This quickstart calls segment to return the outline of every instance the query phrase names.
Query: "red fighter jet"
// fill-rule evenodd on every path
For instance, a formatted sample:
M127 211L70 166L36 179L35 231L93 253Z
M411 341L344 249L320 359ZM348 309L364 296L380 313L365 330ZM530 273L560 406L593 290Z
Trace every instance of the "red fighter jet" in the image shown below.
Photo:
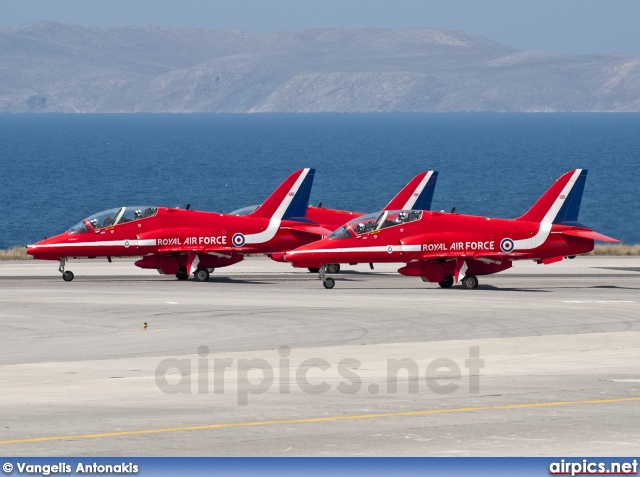
M156 269L162 274L175 274L179 280L187 279L193 273L196 281L207 281L212 270L242 261L246 253L266 253L286 251L326 236L330 231L308 221L305 217L315 169L302 169L292 174L252 214L240 216L173 208L136 206L115 208L88 217L64 233L27 247L27 253L37 259L60 260L59 270L66 282L74 279L73 272L64 270L67 258L84 257L107 257L109 261L114 257L143 256L135 263L139 268Z
M595 241L618 242L577 223L587 170L577 169L562 175L524 216L512 220L444 213L410 210L387 211L360 217L345 224L327 238L286 253L284 258L295 266L320 267L320 276L326 289L334 288L334 279L324 276L326 263L402 262L407 264L397 271L404 275L421 277L423 281L437 283L444 288L449 288L462 277L462 286L467 289L475 289L478 285L477 275L493 274L511 268L513 260L533 260L541 264L548 264L591 251Z
M74 279L73 272L64 270L68 258L87 257L119 257L144 256L135 263L138 267L158 270L161 274L175 274L179 280L187 279L192 272L196 281L207 281L212 270L241 262L247 253L260 253L277 254L317 240L327 235L340 224L363 214L336 210L307 207L314 174L314 169L304 169L294 173L260 206L225 214L157 207L129 206L104 211L87 218L64 233L27 247L27 252L37 259L60 260L59 270L66 282ZM403 202L430 207L438 172L426 171L415 178L399 193L391 204ZM318 224L305 217L305 213L313 210L313 218L322 222Z

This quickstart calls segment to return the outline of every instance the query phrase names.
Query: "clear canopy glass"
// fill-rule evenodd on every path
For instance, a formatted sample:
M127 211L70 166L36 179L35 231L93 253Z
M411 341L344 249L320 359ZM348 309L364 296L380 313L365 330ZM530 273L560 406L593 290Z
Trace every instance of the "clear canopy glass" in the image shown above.
M158 208L145 206L129 206L106 210L93 215L85 219L68 230L70 234L86 233L92 230L96 231L102 228L110 227L145 218L151 217L157 214Z
M346 238L351 236L350 230L359 235L381 230L393 226L399 225L418 220L422 217L422 211L416 210L394 210L392 211L383 211L369 214L355 218L329 235L330 239Z
M251 205L253 206L249 206L238 209L231 212L228 215L244 216L250 214L256 210L261 205Z

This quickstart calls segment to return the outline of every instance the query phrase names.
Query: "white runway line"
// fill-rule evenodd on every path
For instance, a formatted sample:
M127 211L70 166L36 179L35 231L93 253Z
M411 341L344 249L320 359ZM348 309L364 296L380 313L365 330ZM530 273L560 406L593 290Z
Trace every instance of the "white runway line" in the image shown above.
M561 303L606 303L610 304L615 303L636 303L635 301L627 300L587 300L583 301L577 300L571 300L567 301L561 301Z

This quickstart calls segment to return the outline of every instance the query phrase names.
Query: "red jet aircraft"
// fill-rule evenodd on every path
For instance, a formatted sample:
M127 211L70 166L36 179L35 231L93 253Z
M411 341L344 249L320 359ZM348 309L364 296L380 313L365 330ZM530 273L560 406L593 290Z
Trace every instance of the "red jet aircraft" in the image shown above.
M241 262L247 253L259 253L278 254L317 240L327 235L339 225L362 214L344 211L307 207L315 170L304 169L294 173L282 183L266 201L247 215L225 214L158 207L129 206L104 211L87 218L64 233L27 247L27 252L36 259L60 260L59 270L66 282L74 279L73 273L64 269L69 258L123 257L144 256L134 264L141 268L156 269L163 274L175 274L179 280L187 279L193 271L195 281L207 281L212 270ZM430 207L438 172L427 171L416 176L394 199L389 205L403 202ZM312 210L312 216L322 224L311 222L304 214Z
M73 273L64 269L67 259L73 257L117 257L144 256L134 264L141 268L156 269L163 274L175 274L179 280L187 279L193 270L195 281L207 281L214 268L229 266L241 261L246 253L266 253L286 251L326 236L330 231L306 220L305 215L315 171L307 168L295 172L284 181L258 209L246 216L240 216L163 207L123 207L101 212L85 219L64 233L27 247L27 253L37 259L58 260L64 281L73 281Z
M335 280L324 276L326 263L403 262L407 265L397 270L404 275L421 277L423 281L435 282L444 288L449 288L462 277L462 286L467 289L475 289L478 285L477 275L493 274L511 268L513 260L534 260L538 263L548 264L591 251L595 241L618 242L577 223L587 170L577 169L562 175L524 216L512 220L444 213L410 210L385 211L360 217L349 222L324 239L286 253L284 259L299 267L318 267L325 288L333 288Z

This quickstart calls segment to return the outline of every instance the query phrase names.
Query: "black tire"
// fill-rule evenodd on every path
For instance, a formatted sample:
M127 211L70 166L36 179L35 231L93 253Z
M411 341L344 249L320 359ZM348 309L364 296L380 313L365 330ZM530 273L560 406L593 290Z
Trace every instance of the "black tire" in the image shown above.
M186 269L182 268L179 268L179 269L175 276L179 280L187 280L189 277L186 272Z
M327 264L327 273L329 273L336 274L340 272L340 264Z
M194 277L195 281L200 282L205 282L209 280L209 271L205 268L198 268L194 273Z
M331 278L327 278L323 281L323 285L326 289L330 289L334 288L335 284L335 281Z
M314 273L318 273L320 269L318 268L309 267L309 269L308 267L309 272Z
M454 282L454 280L452 276L445 276L443 280L444 281L439 282L439 286L442 288L451 288Z
M74 278L74 274L70 271L65 271L62 275L63 280L66 282L71 282Z
M478 286L478 280L476 276L474 275L468 275L463 278L462 283L463 287L467 289L476 289Z

